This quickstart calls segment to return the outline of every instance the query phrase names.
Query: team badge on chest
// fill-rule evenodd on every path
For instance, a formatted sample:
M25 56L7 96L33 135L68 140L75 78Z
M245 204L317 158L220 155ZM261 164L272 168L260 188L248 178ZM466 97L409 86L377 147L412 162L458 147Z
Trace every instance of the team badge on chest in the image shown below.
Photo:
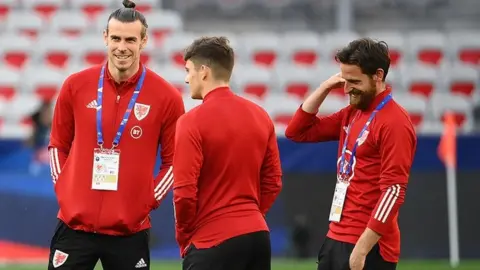
M142 103L136 103L134 107L134 114L135 116L139 121L144 119L148 114L150 109L150 105L140 104Z

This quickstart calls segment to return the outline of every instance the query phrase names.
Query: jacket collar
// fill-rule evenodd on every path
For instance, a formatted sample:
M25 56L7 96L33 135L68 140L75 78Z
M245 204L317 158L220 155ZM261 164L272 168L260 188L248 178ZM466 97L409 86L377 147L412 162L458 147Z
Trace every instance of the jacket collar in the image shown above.
M371 111L375 110L375 109L382 101L387 95L391 94L392 90L390 86L387 86L385 90L376 96L375 97L369 106L367 110L367 111Z
M106 78L116 85L118 86L119 85L125 86L133 84L136 84L140 77L143 69L143 64L141 63L139 64L139 68L137 72L131 77L125 81L120 83L117 83L109 71L108 66L108 62L106 65Z
M219 87L212 90L208 93L207 93L203 99L203 102L207 102L206 101L211 99L224 97L233 96L234 94L230 89L229 87Z

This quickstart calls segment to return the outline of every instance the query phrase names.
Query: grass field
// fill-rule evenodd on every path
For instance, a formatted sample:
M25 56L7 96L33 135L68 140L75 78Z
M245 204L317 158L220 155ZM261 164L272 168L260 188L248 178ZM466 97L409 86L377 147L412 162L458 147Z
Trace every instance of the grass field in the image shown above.
M398 264L397 270L444 270L451 269L447 261L405 261L405 260ZM273 270L315 270L316 266L315 261L303 261L281 260L275 260L272 267ZM177 270L181 269L181 262L175 261L173 262L156 262L152 265L151 270ZM17 270L43 270L47 267L39 265L7 265L1 266L0 264L0 269ZM462 270L480 270L480 261L463 261L460 266L455 269ZM101 269L101 267L97 267L96 269Z

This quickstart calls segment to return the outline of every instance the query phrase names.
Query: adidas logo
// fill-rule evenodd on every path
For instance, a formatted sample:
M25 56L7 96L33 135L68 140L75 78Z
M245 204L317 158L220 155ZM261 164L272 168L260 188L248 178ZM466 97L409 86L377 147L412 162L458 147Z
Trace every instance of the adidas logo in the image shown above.
M143 268L147 267L147 265L143 258L142 259L141 258L139 262L138 260L138 262L135 266L135 268Z
M98 109L99 107L97 101L98 100L94 100L92 101L88 104L87 105L86 107L89 108L94 109Z

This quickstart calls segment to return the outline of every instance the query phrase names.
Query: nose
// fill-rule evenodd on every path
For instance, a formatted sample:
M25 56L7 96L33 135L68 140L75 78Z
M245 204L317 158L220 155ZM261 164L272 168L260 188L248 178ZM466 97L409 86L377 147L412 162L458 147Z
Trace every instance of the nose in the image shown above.
M122 41L121 43L120 41L117 47L117 50L123 53L124 53L128 50L127 49L125 42Z

